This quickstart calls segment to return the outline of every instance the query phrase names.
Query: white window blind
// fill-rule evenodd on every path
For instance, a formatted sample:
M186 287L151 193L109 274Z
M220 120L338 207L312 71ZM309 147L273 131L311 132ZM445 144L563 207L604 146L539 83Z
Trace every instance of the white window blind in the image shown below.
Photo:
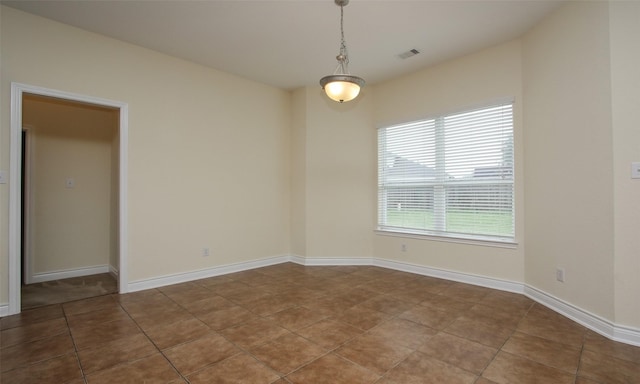
M514 161L513 138L513 103L508 103L420 121L380 128L378 132L378 226L380 230L418 234L508 242L514 240Z

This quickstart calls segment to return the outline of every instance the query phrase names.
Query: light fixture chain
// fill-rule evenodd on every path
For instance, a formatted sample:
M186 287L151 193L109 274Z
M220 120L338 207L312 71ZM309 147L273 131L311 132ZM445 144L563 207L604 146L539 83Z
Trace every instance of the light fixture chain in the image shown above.
M341 33L341 50L344 49L346 49L346 44L345 40L343 23L344 17L344 6L342 5L340 6L341 10L341 17L340 21Z
M348 66L349 62L348 55L344 31L344 5L340 4L341 14L340 20L341 36L341 43L340 50L338 58L339 64L338 66L340 71L344 74L349 74Z

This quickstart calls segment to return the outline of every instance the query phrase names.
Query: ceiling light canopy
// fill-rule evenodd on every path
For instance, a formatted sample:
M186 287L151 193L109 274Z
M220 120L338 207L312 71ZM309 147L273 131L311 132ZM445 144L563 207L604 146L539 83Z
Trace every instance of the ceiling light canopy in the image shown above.
M333 75L326 76L320 79L320 85L329 98L340 103L353 100L359 95L360 88L364 86L365 82L362 78L355 76L349 74L348 66L349 62L348 54L344 36L343 19L343 10L350 0L334 0L336 5L340 6L341 12L340 26L341 30L341 42L339 54L336 57L338 64Z

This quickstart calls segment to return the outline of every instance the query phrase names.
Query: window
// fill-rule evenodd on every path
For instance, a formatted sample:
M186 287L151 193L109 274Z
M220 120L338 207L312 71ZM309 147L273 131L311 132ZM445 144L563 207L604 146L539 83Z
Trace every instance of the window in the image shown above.
M505 242L514 242L514 160L513 137L513 103L504 104L403 124L380 128L378 132L378 229L392 232Z

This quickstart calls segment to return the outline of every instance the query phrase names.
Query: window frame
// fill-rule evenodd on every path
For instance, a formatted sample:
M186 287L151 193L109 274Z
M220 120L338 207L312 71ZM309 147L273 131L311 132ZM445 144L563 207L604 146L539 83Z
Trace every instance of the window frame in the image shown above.
M388 236L405 237L459 243L509 248L517 247L516 234L516 189L515 138L516 134L515 103L513 98L498 101L422 119L409 122L379 126L377 132L377 219L375 233ZM510 129L506 138L511 143L506 147L510 152L510 167L505 169L504 164L509 162L502 162L500 174L503 180L494 177L482 180L482 175L475 175L475 171L480 169L474 167L474 174L470 178L453 181L441 175L435 180L428 182L423 181L417 184L426 191L429 187L434 187L432 207L434 213L436 229L427 229L412 227L390 225L386 218L390 211L388 203L388 191L395 186L388 183L383 184L383 161L389 161L389 157L382 155L381 132L390 129L422 124L428 125L432 120L434 128L434 143L431 149L436 160L435 173L445 174L445 151L444 146L445 130L444 121L449 117L491 110L491 109L509 107L510 117ZM454 186L476 186L485 184L494 185L507 185L507 195L510 194L509 210L511 222L510 226L511 234L470 233L446 231L446 224L447 210L454 206L449 200L448 194L456 190ZM440 189L440 197L436 197L436 189ZM417 189L411 191L409 187L403 190L414 193ZM394 187L403 189L401 183Z

